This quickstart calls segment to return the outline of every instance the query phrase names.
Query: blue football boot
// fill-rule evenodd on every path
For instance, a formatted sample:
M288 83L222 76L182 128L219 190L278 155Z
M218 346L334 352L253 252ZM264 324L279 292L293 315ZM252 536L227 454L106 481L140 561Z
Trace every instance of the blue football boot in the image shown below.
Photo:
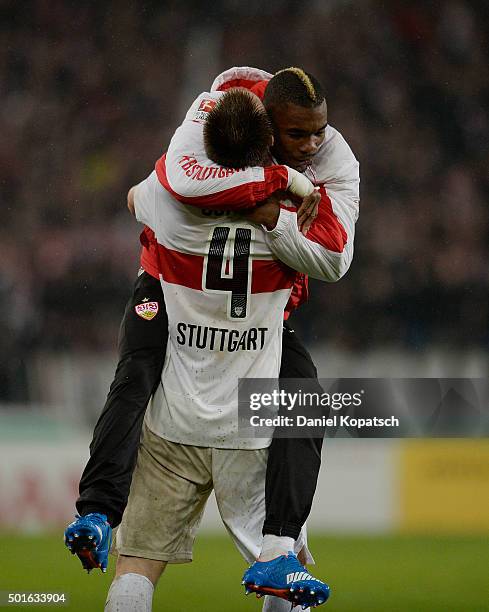
M106 515L97 513L90 513L82 517L76 514L76 520L68 525L65 531L64 538L65 544L72 554L77 554L82 564L83 568L89 572L95 568L100 568L102 572L106 573L108 562L108 554L111 546L112 538L112 529L107 520Z
M256 561L244 574L242 583L245 587L245 594L255 592L257 596L270 595L280 597L290 602L294 605L301 605L303 609L319 606L326 602L330 594L330 589L327 584L313 577L299 561L293 552L289 552L286 556L282 555L270 561L264 562Z

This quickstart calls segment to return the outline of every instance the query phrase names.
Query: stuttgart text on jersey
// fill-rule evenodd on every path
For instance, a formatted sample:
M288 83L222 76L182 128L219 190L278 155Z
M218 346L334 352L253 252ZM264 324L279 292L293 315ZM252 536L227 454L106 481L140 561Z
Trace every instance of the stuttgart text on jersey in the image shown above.
M222 328L180 322L176 324L177 334L176 339L179 345L185 345L192 348L203 349L207 349L211 351L225 351L229 352L242 351L258 351L262 350L265 344L268 331L266 327L255 328L255 327L243 330Z

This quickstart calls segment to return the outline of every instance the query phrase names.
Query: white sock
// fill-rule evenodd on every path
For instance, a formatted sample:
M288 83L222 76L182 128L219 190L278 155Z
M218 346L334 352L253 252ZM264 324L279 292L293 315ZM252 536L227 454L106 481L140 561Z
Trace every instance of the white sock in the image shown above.
M116 578L113 582L109 590L104 610L104 612L151 612L154 587L151 581L147 577L140 574L132 573L127 573Z
M262 612L291 612L291 607L291 603L281 598L273 596L265 596L263 605ZM294 611L306 612L310 612L310 607L303 611L301 606L294 606L292 609Z
M269 561L281 555L287 555L288 552L294 550L294 539L286 536L278 536L270 534L266 534L263 539L261 551L258 560L261 561Z

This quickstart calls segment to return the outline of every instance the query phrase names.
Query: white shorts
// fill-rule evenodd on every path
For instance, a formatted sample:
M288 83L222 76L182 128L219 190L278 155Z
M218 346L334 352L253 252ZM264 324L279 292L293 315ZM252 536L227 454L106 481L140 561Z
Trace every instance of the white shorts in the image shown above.
M231 450L189 446L171 442L156 435L144 425L142 440L134 473L127 506L115 538L114 551L124 555L166 561L170 563L182 563L191 561L193 545L209 493L214 489L218 507L222 520L242 556L249 564L258 557L263 537L261 532L265 514L265 478L268 449L250 450ZM305 526L295 544L295 553L302 550L303 560L307 563L314 563L307 546Z

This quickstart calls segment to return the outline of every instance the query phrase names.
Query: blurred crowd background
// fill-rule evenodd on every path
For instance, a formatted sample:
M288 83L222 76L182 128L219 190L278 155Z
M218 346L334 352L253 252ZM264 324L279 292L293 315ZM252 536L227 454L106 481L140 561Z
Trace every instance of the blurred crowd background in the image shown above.
M355 352L387 345L411 352L438 345L443 350L488 350L489 220L489 25L486 2L450 0L446 2L310 1L275 0L158 1L122 1L0 0L0 362L0 402L23 402L39 400L31 380L32 364L60 354L101 355L115 351L118 325L138 269L138 227L125 208L127 189L148 175L194 96L209 87L216 74L233 65L252 65L271 71L298 64L318 77L327 92L330 122L344 134L361 164L361 209L354 262L348 275L336 285L312 284L310 302L293 319L306 341Z

